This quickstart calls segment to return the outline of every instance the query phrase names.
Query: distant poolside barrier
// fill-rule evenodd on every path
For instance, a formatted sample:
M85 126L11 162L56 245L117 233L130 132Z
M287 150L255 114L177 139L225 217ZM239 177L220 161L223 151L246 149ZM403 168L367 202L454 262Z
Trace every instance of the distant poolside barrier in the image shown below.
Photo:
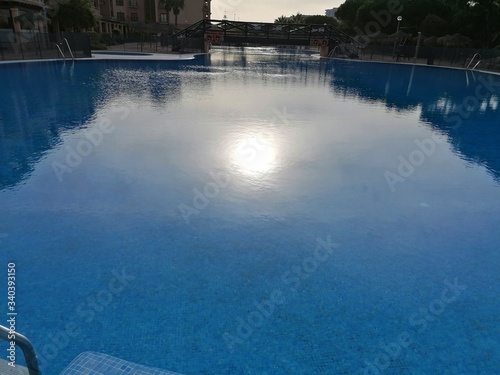
M50 33L40 33L35 30L25 30L18 32L4 29L0 31L0 61L19 60L46 59L57 59L62 57L57 48L64 48L68 53L68 46L75 54L75 58L91 57L90 38L88 34L80 33L62 33L61 35ZM60 43L66 38L67 43Z

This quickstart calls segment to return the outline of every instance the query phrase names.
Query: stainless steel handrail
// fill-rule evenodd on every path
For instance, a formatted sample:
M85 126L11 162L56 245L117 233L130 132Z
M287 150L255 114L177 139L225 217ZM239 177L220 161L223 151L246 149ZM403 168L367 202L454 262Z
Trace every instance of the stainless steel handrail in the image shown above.
M468 70L470 67L472 63L478 55L480 59L481 57L482 56L478 53L476 53L472 58L466 68ZM473 70L480 64L481 60L478 60L478 61L471 70Z
M339 45L338 45L336 46L335 46L333 50L329 53L329 57L333 57L338 47L339 49Z
M56 46L63 59L65 60L65 56L59 45L59 44L56 43Z
M9 329L5 327L0 325L0 339L4 340L8 342L15 342L16 345L20 347L23 352L28 369L29 375L41 375L36 354L34 349L30 341L24 336L18 333L14 333L15 337L14 339L9 338L12 334Z
M62 39L65 41L70 54L73 60L75 59L75 58L70 47L68 40L66 38Z

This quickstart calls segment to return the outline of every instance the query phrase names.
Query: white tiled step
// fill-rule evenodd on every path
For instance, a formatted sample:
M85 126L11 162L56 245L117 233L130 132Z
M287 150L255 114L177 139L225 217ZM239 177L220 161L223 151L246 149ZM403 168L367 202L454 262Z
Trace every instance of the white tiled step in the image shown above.
M160 369L147 367L116 358L105 354L90 352L84 352L77 356L60 375L180 375L180 374Z

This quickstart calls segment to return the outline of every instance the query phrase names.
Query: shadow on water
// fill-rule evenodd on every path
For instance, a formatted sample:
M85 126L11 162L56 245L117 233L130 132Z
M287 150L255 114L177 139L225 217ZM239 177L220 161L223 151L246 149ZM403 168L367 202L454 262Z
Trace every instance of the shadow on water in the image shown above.
M66 132L85 128L94 121L97 112L113 101L137 100L145 97L158 107L167 107L182 98L183 87L194 85L200 93L209 92L212 77L201 73L214 72L218 68L238 69L242 72L242 81L248 80L252 74L262 72L262 76L284 74L284 84L289 80L306 83L313 81L331 88L334 93L384 105L390 110L405 111L420 109L420 120L442 134L446 134L456 153L465 159L485 166L500 181L499 123L500 77L485 74L438 68L440 74L433 74L430 81L429 67L312 59L307 54L293 54L288 52L269 54L251 54L243 51L219 51L217 59L206 55L192 61L156 62L113 61L101 62L79 61L75 64L47 63L15 64L1 66L2 84L0 98L0 189L11 188L28 178L39 160L62 142L61 136Z
M55 62L20 64L11 64L0 66L2 81L0 93L0 178L0 189L14 187L30 176L37 162L45 155L61 143L63 134L91 126L99 110L106 107L110 102L119 102L146 97L153 103L160 107L170 105L181 98L182 94L181 76L175 73L197 66L203 67L195 71L206 70L199 61L150 62L117 61L99 62L78 61L74 64Z

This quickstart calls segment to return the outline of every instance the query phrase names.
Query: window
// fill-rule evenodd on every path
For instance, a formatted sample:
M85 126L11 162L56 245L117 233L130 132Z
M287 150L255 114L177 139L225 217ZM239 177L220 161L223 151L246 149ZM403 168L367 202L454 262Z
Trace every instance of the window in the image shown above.
M124 4L124 0L116 0L116 6L123 6Z
M165 13L161 13L160 16L160 22L163 23L167 23L167 14Z
M138 22L138 13L131 13L130 18L131 22Z
M129 0L129 5L133 7L137 7L137 0Z
M117 20L120 21L125 21L125 14L122 12L117 12Z

